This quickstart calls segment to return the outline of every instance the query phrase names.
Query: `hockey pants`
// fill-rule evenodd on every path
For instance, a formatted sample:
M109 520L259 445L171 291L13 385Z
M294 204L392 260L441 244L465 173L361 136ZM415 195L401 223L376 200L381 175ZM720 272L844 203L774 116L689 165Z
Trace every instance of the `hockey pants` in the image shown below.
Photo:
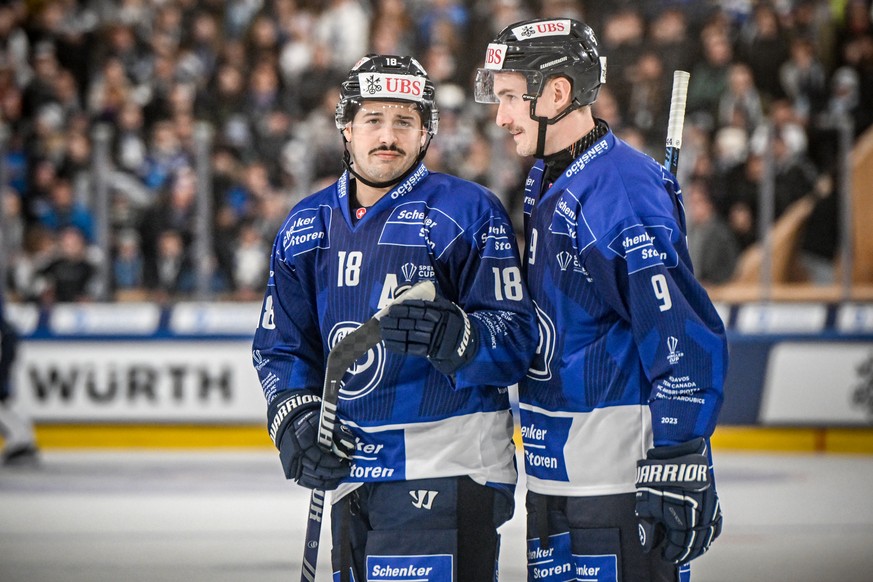
M657 550L646 555L639 541L637 519L634 512L635 498L634 493L591 497L569 497L549 496L528 492L526 500L527 524L528 580L542 582L562 582L583 580L587 582L690 582L690 569L687 564L681 568L663 560Z
M333 546L332 561L335 582L341 582L340 572L344 569L352 571L347 579L357 582L376 580L381 582L414 580L424 582L494 582L496 578L499 544L498 527L512 516L514 503L510 493L477 484L467 477L453 477L398 482L366 483L333 505L331 522Z

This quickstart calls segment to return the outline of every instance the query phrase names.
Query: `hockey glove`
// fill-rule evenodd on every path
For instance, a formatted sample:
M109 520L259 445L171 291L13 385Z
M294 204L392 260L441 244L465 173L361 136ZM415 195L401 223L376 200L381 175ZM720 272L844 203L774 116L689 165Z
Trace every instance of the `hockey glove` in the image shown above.
M722 515L706 450L707 446L705 439L699 438L676 446L656 447L648 451L647 459L638 461L636 504L636 514L639 519L640 541L646 553L661 546L663 559L678 564L684 564L705 553L721 532L722 524Z
M294 391L277 397L269 407L268 414L270 436L278 449L281 463L287 479L292 479L302 486L312 489L333 490L350 474L351 464L350 460L355 452L355 439L348 427L340 423L336 424L332 451L325 451L318 443L319 417L321 398L307 392Z
M380 321L382 337L387 349L394 352L426 357L437 370L446 375L451 375L473 358L478 348L476 330L463 310L451 301L438 297L434 301L410 300L391 306L388 312Z

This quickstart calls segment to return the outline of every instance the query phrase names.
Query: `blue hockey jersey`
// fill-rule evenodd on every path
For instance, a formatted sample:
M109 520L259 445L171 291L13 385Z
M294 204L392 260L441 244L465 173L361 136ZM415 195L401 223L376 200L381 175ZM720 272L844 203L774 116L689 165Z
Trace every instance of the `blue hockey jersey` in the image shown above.
M326 359L331 346L383 307L399 290L422 280L433 280L439 294L462 307L478 330L479 348L473 360L450 378L438 372L425 358L390 353L381 343L356 362L339 393L339 418L353 429L358 441L351 477L338 491L340 496L356 483L470 475L476 482L514 486L517 478L507 386L517 382L527 371L535 348L536 320L522 275L515 235L505 210L494 195L479 185L447 175L431 172L421 165L356 221L350 216L348 171L334 184L300 202L291 212L275 239L262 317L253 342L253 358L268 404L280 392L291 390L322 391Z
M519 386L521 423L529 490L544 494L580 496L634 492L636 463L652 445L669 445L712 434L720 406L728 359L724 326L706 293L694 278L687 248L682 198L674 177L653 159L635 150L609 132L573 161L549 188L542 188L544 164L541 160L531 170L525 187L526 276L539 321L540 340L534 363Z

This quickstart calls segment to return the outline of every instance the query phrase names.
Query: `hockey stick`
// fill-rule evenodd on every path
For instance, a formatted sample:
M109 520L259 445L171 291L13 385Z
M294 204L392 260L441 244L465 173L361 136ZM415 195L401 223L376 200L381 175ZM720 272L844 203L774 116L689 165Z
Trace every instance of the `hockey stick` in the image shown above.
M327 359L320 417L318 443L326 451L332 451L339 393L345 373L355 362L381 341L380 319L386 314L392 305L411 299L434 300L436 292L433 281L422 281L397 296L362 325L344 337L331 350ZM301 582L315 582L317 559L324 506L325 492L314 488L311 494L309 512L306 530Z
M666 153L664 165L675 177L678 168L678 163L684 125L687 94L690 76L688 72L676 69L673 76L673 84L666 140Z

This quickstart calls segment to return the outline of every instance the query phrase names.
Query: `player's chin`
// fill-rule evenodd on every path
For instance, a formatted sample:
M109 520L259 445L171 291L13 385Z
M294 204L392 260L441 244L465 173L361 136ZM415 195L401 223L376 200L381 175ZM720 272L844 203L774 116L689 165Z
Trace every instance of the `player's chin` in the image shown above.
M534 155L534 150L525 142L517 142L516 145L516 150L517 154L521 157L528 157Z
M406 168L396 167L390 168L378 168L370 172L371 178L373 181L380 182L389 182L397 179L403 174Z

